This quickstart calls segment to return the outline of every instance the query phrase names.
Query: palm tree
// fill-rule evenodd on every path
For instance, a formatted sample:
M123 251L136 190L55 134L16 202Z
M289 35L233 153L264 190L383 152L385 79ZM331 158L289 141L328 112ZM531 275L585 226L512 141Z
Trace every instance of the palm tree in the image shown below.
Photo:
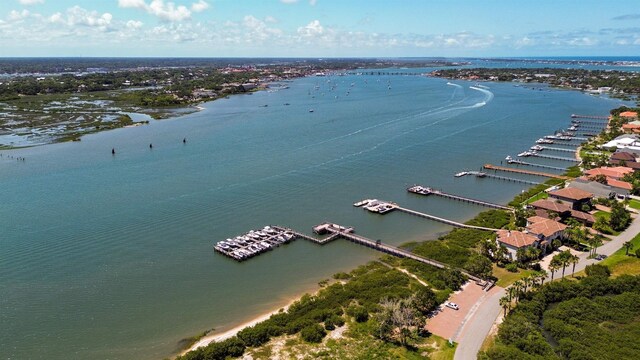
M543 269L541 269L535 273L537 279L540 280L540 287L543 285L545 280L548 275L547 271Z
M523 285L523 292L525 292L526 293L529 286L531 285L532 281L531 277L527 276L522 279Z
M630 255L629 254L629 250L633 247L633 244L629 241L627 241L623 243L623 247L625 248L626 252L626 256Z
M555 279L554 278L555 273L561 266L561 264L559 260L554 256L551 261L548 268L551 272L551 280Z
M593 254L594 256L597 252L597 248L603 244L604 236L600 235L601 234L596 234L591 238L591 242L590 243L593 249Z
M572 270L572 278L573 276L575 271L575 267L577 263L578 263L580 259L577 255L571 254L569 258L569 263L573 265Z
M507 289L509 301L510 301L515 297L517 293L517 289L513 286L512 286Z
M504 315L506 318L507 313L507 309L508 307L510 311L511 300L506 296L504 296L500 298L499 301L500 306L504 309Z
M562 247L562 242L561 240L556 238L556 239L553 240L551 244L553 249L553 250L558 249L561 245Z
M514 282L512 286L516 288L515 294L516 296L515 298L516 302L518 301L520 293L524 285L523 281L522 280L518 280Z

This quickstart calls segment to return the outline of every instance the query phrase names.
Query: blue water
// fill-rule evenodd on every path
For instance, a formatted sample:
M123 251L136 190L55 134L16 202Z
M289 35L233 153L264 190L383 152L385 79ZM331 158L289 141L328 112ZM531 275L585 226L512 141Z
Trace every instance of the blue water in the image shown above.
M568 125L572 113L603 115L621 102L572 92L485 83L489 88L471 89L472 83L415 76L310 77L289 82L290 89L236 96L203 105L206 110L171 120L155 121L148 126L115 130L83 137L82 141L1 152L0 172L0 358L63 359L77 358L146 359L166 357L177 351L178 340L213 327L222 331L265 311L282 306L301 291L313 289L318 281L379 256L370 250L342 241L321 247L301 240L243 263L236 263L213 252L213 242L268 224L286 225L307 233L313 225L327 220L355 227L360 234L394 244L434 238L449 227L399 213L377 216L353 207L352 202L371 197L393 201L410 208L458 220L469 219L482 208L443 199L413 197L404 189L414 183L442 188L447 191L496 202L506 202L527 185L472 178L453 179L454 172L475 168L527 149L538 138ZM25 163L5 158L9 155L26 157Z

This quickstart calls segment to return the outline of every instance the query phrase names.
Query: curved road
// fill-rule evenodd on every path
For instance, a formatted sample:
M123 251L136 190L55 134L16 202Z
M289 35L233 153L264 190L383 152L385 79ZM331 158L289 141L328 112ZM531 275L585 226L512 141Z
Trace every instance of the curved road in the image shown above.
M454 360L465 360L476 359L481 346L502 309L499 304L499 299L506 294L505 289L501 289L500 291L484 300L463 326L456 340L459 343L454 356ZM622 247L623 243L632 239L640 232L640 214L632 222L628 229L617 236L611 238L611 240L598 248L598 254L603 254L609 256ZM579 255L580 259L575 268L576 272L583 270L586 266L599 262L594 259L587 259L589 253L583 253ZM555 279L561 278L561 272L557 272ZM572 272L567 272L564 276L570 276ZM550 280L550 275L546 280Z

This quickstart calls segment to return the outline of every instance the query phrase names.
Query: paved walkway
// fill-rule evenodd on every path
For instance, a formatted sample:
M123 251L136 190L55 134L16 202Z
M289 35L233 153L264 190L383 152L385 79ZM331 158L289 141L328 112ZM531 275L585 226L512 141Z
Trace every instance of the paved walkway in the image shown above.
M465 324L457 340L459 344L454 355L454 360L463 360L476 359L481 346L484 340L488 334L493 324L497 319L502 309L499 304L499 299L505 295L505 290L500 288L500 291L489 297L483 302ZM611 238L611 240L598 248L597 253L609 256L622 247L623 243L632 239L640 232L640 216L637 216L632 222L628 229L617 236ZM576 272L583 270L587 266L600 261L593 259L587 259L588 252L579 254L580 259L575 268ZM571 266L565 270L565 276L571 276L572 270ZM561 276L561 270L556 272L554 279L558 280ZM547 279L550 280L550 274Z

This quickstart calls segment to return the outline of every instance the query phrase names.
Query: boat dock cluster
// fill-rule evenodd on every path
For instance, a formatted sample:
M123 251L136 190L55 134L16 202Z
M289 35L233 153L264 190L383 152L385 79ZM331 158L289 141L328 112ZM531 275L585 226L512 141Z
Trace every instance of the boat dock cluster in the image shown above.
M227 239L223 241L219 241L214 247L215 250L238 261L242 261L270 250L282 244L288 243L297 237L292 232L286 231L276 227L266 226L260 230L252 230L245 234L231 239Z
M392 211L398 208L398 205L393 203L381 201L376 199L367 199L353 204L357 207L362 207L367 210L375 213L384 214Z

